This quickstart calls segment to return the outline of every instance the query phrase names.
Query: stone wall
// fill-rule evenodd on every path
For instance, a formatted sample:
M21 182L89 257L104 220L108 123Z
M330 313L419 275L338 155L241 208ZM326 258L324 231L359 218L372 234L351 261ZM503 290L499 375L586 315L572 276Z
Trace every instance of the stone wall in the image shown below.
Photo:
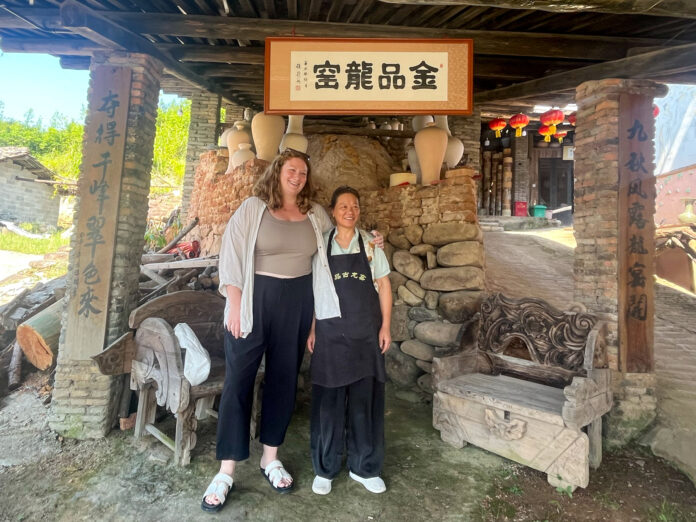
M211 146L216 146L216 135L220 111L220 97L214 94L198 90L191 98L191 112L188 136L185 172L183 184L182 209L182 220L186 221L186 210L189 206L190 199L193 188L196 169L200 155Z
M139 280L139 266L144 244L144 236L148 207L148 199L159 91L159 82L162 71L162 65L146 55L113 52L108 55L96 54L92 60L92 67L107 65L132 68L130 104L128 109L127 134L115 243L115 255L112 274L105 339L106 346L127 331L128 316L137 304ZM66 436L78 438L94 438L106 435L115 420L115 413L125 379L102 375L92 360L72 360L65 355L67 350L59 349L53 395L52 410L49 422L51 428ZM77 287L77 236L73 235L71 241L71 251L68 270L67 300L72 297ZM76 227L80 216L79 200L75 206L74 223ZM58 346L64 346L66 332L63 328ZM100 101L90 100L92 108ZM62 324L66 324L65 311ZM90 86L88 99L92 91Z
M227 222L234 212L245 199L251 195L254 184L268 166L268 162L257 159L252 160L237 168L232 175L225 175L228 163L227 148L218 150L211 150L201 154L199 163L196 173L188 214L190 219L199 217L199 224L189 236L200 240L202 256L215 255L219 253L222 238Z
M392 332L393 344L387 355L387 371L390 379L406 392L418 390L427 394L432 393L431 364L434 356L442 356L458 351L463 333L462 325L467 322L478 307L484 286L483 253L483 238L476 216L475 184L473 178L474 169L457 169L447 173L449 178L434 186L417 186L395 187L363 192L361 221L365 227L376 226L388 239L385 250L393 270L390 276L394 301L392 316Z
M54 194L52 185L22 181L16 179L17 176L25 178L37 178L34 174L17 165L13 164L11 160L0 161L0 219L16 222L24 222L37 223L54 227L57 225L60 203L60 197Z

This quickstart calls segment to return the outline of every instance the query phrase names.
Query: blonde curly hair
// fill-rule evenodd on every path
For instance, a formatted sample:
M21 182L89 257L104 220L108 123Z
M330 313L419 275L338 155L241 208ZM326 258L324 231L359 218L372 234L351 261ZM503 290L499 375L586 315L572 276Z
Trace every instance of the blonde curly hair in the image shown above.
M305 214L311 209L311 203L310 199L313 195L313 190L311 180L311 168L308 155L294 149L286 148L283 152L277 155L261 177L256 183L253 189L253 195L258 197L266 203L271 210L282 208L283 200L280 184L280 173L285 162L292 158L299 158L303 160L307 167L307 175L306 182L302 190L297 196L297 204L301 212Z

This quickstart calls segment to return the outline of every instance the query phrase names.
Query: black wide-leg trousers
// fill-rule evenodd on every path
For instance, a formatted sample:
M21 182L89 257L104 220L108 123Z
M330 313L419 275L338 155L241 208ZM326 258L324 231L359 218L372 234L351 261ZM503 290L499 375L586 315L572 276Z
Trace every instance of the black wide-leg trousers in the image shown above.
M226 362L226 374L219 407L216 456L218 460L246 460L249 456L250 426L254 382L262 357L266 354L264 387L261 410L260 443L272 446L280 446L283 442L295 404L298 375L313 315L312 275L286 279L255 275L253 301L253 328L246 338L236 339L225 329L224 343Z
M347 463L349 470L363 478L372 478L380 475L384 459L384 384L371 377L367 377L348 385L334 388L325 387L313 384L312 391L311 436L311 454L315 474L328 479L333 479L341 470L344 450L347 450Z

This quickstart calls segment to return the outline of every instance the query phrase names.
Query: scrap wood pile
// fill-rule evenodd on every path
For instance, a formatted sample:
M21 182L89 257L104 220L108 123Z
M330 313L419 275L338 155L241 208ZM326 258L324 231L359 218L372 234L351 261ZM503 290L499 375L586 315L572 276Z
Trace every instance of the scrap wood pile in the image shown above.
M684 227L674 231L657 231L658 236L656 240L656 248L657 252L669 248L679 248L683 250L692 261L696 263L696 225L691 225L688 229Z
M57 357L63 308L65 304L66 276L44 283L40 283L30 290L25 290L13 300L0 308L0 361L7 364L7 380L8 390L16 389L21 383L23 358L36 368L43 371L53 368ZM196 242L181 242L182 238L198 224L197 217L162 249L155 253L146 253L141 257L138 307L159 296L183 290L197 290L217 293L219 282L217 257L199 258ZM8 364L4 361L11 352Z

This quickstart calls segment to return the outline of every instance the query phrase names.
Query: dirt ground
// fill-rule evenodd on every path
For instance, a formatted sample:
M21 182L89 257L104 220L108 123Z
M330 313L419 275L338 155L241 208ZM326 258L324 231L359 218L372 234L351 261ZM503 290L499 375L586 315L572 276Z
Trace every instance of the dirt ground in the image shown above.
M696 521L696 490L688 478L639 446L606 455L600 469L592 472L589 487L569 495L548 485L544 474L518 465L470 445L458 450L441 441L431 422L431 406L410 392L398 391L388 386L386 420L386 461L383 475L389 490L383 495L373 495L343 474L335 480L332 493L324 498L311 493L312 470L309 455L309 400L302 395L280 456L298 483L293 494L281 496L272 492L256 467L261 454L258 442L253 442L251 458L238 467L235 488L220 516L227 520L292 521L323 520L352 521L450 520L465 521L526 520ZM130 431L113 431L102 440L79 441L64 439L49 430L47 423L50 410L50 375L38 372L28 375L22 388L0 399L0 521L71 521L92 520L127 521L210 520L210 515L200 511L200 497L216 468L214 457L214 423L209 420L201 422L191 464L185 468L173 467L170 451L150 437L137 441ZM164 421L165 430L173 431L173 418Z

